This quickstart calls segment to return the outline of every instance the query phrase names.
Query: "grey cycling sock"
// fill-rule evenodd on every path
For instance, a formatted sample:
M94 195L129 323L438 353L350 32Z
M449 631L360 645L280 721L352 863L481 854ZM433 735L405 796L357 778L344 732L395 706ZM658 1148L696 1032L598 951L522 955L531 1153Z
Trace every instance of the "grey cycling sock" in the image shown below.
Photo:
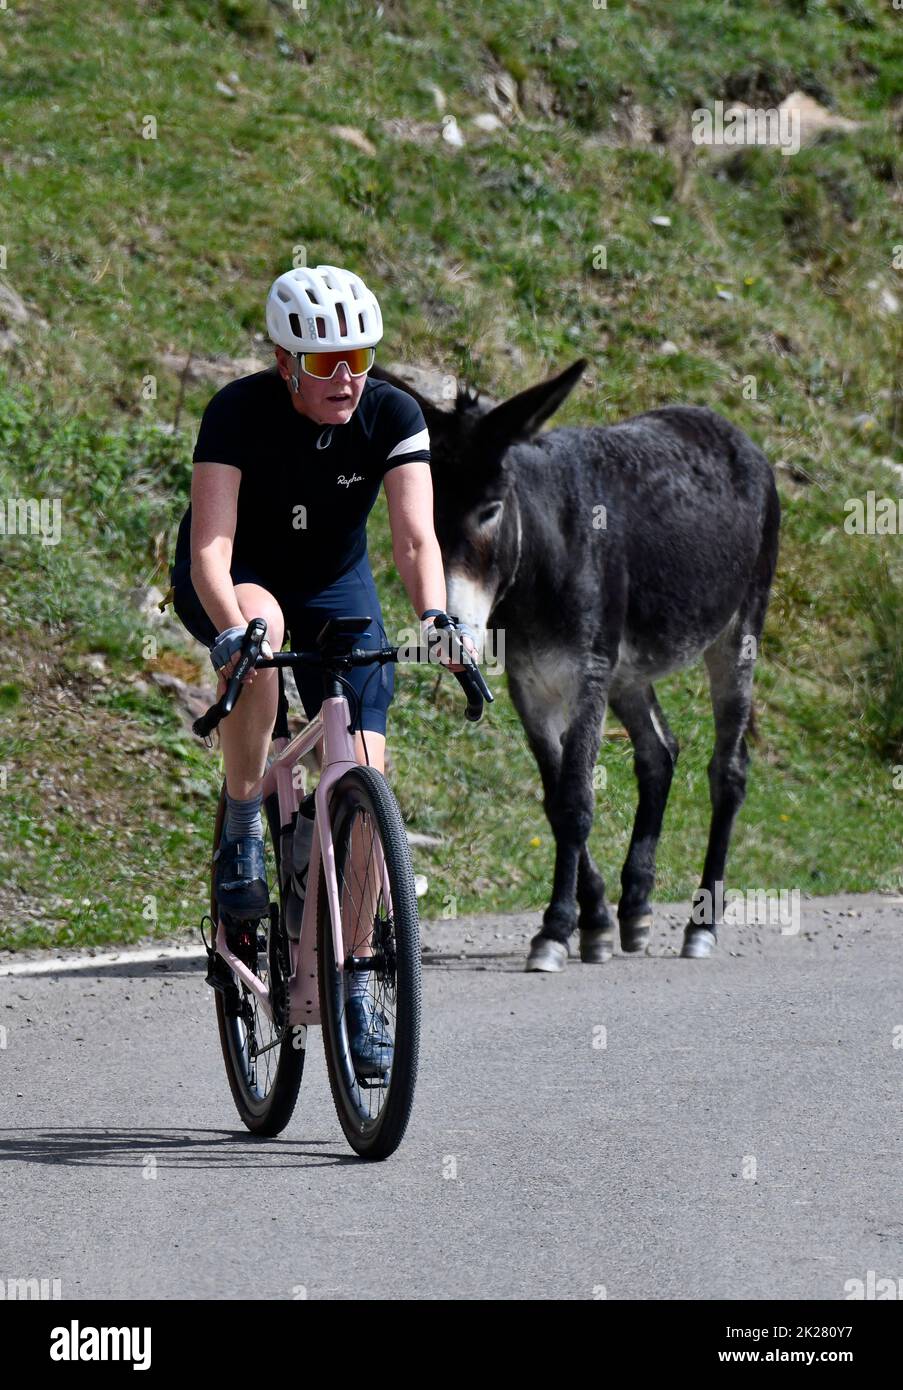
M226 792L227 808L223 833L224 838L233 842L244 837L252 837L263 838L263 829L260 812L263 798L260 794L247 800L235 799Z

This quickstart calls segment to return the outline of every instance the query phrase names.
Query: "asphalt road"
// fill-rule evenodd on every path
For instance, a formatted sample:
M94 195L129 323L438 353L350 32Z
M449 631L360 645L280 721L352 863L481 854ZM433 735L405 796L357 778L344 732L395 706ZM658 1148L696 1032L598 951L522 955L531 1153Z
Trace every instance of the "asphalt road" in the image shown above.
M297 1112L279 1140L254 1141L237 1122L220 1058L211 997L196 962L173 960L97 967L72 974L0 977L0 1158L0 1279L58 1279L62 1298L568 1298L844 1298L846 1280L903 1276L901 1101L903 1082L902 902L887 897L852 897L804 901L801 933L783 937L777 927L725 929L719 954L706 962L676 959L681 912L663 907L649 954L545 976L522 973L525 944L539 918L528 916L427 925L422 1071L410 1130L399 1152L384 1164L365 1164L348 1150L331 1104L318 1030L313 1030Z

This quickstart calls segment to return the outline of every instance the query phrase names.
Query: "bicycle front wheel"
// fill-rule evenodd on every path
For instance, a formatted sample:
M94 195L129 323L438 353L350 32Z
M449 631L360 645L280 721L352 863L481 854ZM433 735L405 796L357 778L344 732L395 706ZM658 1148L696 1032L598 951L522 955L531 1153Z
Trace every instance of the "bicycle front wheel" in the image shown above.
M350 1145L362 1158L384 1159L397 1148L405 1132L412 1109L418 1062L421 997L421 961L418 907L407 837L398 805L383 775L371 767L361 766L346 773L336 785L331 799L330 814L343 935L344 969L338 971L322 864L318 892L318 953L321 1016L328 1073L338 1117Z

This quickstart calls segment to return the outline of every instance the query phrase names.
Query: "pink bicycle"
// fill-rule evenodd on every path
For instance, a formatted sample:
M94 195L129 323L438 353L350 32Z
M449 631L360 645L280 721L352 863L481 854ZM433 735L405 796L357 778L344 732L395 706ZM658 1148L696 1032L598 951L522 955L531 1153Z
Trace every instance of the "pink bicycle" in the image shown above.
M272 1136L284 1130L296 1105L304 1065L308 1026L321 1024L330 1085L340 1123L354 1152L368 1159L384 1159L400 1145L410 1117L417 1075L421 1000L421 954L417 900L406 832L397 803L382 773L356 761L351 715L341 675L353 666L413 659L408 648L355 649L354 643L369 626L370 617L330 618L317 637L317 652L282 652L268 658L260 655L267 624L259 618L249 624L238 663L221 699L194 723L194 732L205 739L234 706L249 668L313 666L324 674L323 703L314 720L290 740L281 669L279 711L273 735L274 752L262 782L268 881L279 888L266 917L254 922L229 923L219 914L211 881L212 942L208 943L208 983L214 987L221 1045L231 1091L243 1122L254 1134ZM355 1062L347 1022L351 978L360 974L354 1001L366 996L366 1014L379 1035L378 1064ZM301 759L316 750L320 755L320 776L313 798L313 828L305 887L295 847L300 821L312 798L302 801ZM493 695L449 625L452 658L465 669L453 672L468 696L467 717L477 721ZM215 823L214 848L219 844L225 805L224 787Z

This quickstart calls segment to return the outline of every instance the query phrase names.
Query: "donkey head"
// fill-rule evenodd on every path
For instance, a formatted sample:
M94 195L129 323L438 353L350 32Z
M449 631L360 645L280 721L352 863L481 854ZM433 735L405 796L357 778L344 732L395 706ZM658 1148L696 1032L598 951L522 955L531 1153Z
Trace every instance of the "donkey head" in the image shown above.
M588 363L583 358L556 377L536 385L497 405L490 405L473 390L459 390L453 410L441 410L396 377L375 366L371 374L406 390L421 405L430 435L436 535L441 547L448 590L448 609L472 627L481 641L492 609L513 578L521 546L517 509L511 505L514 473L513 445L529 441L572 391Z

